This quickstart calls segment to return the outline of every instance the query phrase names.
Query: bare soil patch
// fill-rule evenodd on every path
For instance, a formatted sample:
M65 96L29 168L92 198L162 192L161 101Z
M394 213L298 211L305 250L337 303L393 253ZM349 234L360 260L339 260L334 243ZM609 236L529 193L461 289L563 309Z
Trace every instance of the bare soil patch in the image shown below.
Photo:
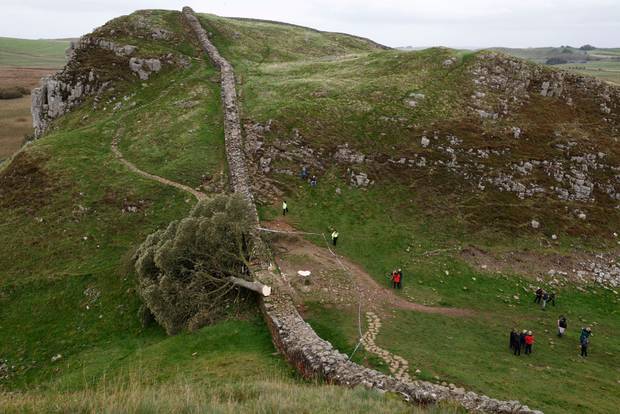
M299 302L307 300L318 301L327 305L348 306L357 306L361 297L362 310L380 312L385 307L405 309L421 312L460 317L473 315L473 311L466 309L428 306L408 301L387 287L382 286L361 267L342 256L334 256L327 247L320 247L295 234L275 234L271 241L276 257L276 261L284 276L293 288ZM296 232L286 221L280 220L261 223L265 228L287 232ZM311 276L305 277L298 275L299 270L311 271Z
M573 252L569 255L554 253L543 253L532 251L514 251L499 253L490 252L475 246L469 246L461 250L460 257L468 263L478 269L483 271L495 273L499 272L516 274L538 280L553 278L561 285L568 283L584 283L583 273L592 271L592 263L605 263L611 257L620 256L620 249L613 250L604 254L594 254L586 252Z
M41 158L35 158L31 154L22 151L16 155L12 162L5 169L0 172L0 207L13 209L15 210L22 209L29 213L33 213L38 209L49 203L50 199L59 186L58 180L52 177L44 168L45 159Z

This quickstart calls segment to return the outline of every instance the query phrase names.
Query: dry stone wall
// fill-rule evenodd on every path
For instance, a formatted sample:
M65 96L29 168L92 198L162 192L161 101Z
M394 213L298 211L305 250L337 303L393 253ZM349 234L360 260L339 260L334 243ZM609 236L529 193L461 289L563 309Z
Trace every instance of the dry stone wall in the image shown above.
M267 250L256 233L254 243L261 247L255 251L255 261L254 276L263 283L270 284L273 288L272 295L262 299L261 307L276 346L289 362L306 378L320 378L331 383L349 386L363 386L384 392L397 392L407 401L420 404L433 404L443 401L454 402L469 410L477 412L500 413L541 414L541 411L532 410L517 401L500 401L453 386L444 386L422 381L401 381L392 377L349 361L347 356L337 350L327 341L321 339L299 314L284 282L276 273L273 267ZM191 8L185 7L183 11L183 18L196 35L202 47L221 72L222 100L224 104L226 149L232 188L236 192L242 194L249 203L257 225L259 224L247 170L236 92L234 71L230 63L225 60L210 41L207 34Z

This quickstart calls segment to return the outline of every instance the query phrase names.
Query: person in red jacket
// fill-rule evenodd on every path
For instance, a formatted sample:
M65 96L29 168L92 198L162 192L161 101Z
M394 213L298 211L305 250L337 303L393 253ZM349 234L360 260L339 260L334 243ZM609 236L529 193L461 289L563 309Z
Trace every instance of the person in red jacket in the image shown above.
M525 337L525 354L528 355L532 353L532 347L535 341L534 342L534 337L532 333L532 331L528 331L528 332Z
M394 270L392 273L391 277L392 283L392 287L396 289L396 288L400 288L401 278L400 273L399 275L398 271Z

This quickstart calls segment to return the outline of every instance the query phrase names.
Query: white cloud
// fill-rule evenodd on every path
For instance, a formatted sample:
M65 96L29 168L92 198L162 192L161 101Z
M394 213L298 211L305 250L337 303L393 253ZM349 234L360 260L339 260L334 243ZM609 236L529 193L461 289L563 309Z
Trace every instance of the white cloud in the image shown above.
M195 0L82 0L78 1L60 0L2 0L0 7L0 35L32 38L80 36L116 16L129 13L137 9L151 8L179 9L187 3L197 11L229 16L253 17L290 22L326 30L345 32L367 37L391 46L408 45L420 46L441 45L456 47L469 46L534 46L591 43L600 46L620 46L620 0L381 0L308 0L304 1L270 0L216 0L207 2Z

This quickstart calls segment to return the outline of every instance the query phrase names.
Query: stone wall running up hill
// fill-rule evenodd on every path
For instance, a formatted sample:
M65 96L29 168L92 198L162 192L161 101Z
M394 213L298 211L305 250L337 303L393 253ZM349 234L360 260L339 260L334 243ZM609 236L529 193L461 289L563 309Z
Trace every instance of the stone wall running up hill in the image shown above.
M347 356L334 349L330 343L320 338L309 325L301 317L287 291L287 286L275 272L267 250L256 233L256 243L260 248L254 250L256 266L253 270L255 277L264 283L272 285L273 295L262 299L262 308L275 344L289 362L306 378L321 378L331 383L352 386L360 385L382 391L396 392L402 395L407 401L424 404L432 404L442 401L454 402L472 411L496 413L540 413L516 401L500 401L459 388L442 386L423 381L401 382L392 377L354 363L348 360ZM190 7L184 7L182 16L196 35L205 51L221 72L222 96L225 113L225 137L232 189L246 198L255 216L257 228L259 223L248 177L237 104L234 72L232 67L209 40L208 35Z

